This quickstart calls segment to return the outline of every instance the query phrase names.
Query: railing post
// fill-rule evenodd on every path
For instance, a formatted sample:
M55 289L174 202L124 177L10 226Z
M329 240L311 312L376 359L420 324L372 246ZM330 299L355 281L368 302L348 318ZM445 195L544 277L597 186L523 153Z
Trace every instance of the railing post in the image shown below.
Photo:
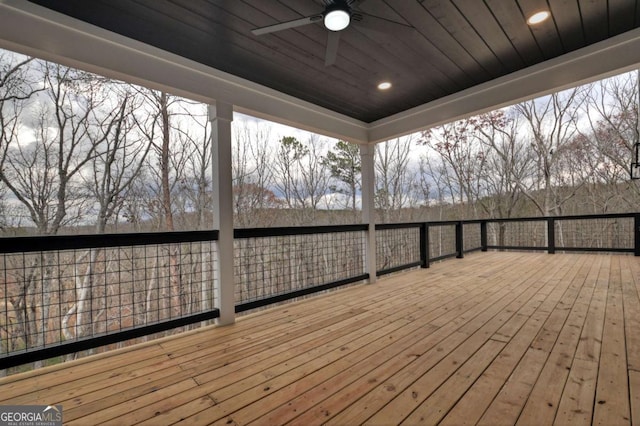
M636 256L640 256L640 213L636 213L635 215L634 213L634 255Z
M487 228L487 221L483 220L480 224L481 230L481 251L486 252L488 251L488 247Z
M427 223L422 223L420 227L420 250L421 268L430 268L429 259L429 227Z
M550 254L554 254L555 252L555 219L551 217L547 218L547 231L548 249L548 253Z
M463 223L464 222L460 221L456 224L455 233L456 231L456 246L457 258L463 258L464 256L464 244L463 227Z

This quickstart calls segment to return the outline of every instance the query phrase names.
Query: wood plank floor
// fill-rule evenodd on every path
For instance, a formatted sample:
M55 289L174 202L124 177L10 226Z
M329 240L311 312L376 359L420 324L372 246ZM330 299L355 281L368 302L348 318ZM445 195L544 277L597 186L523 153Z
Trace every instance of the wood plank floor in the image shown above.
M234 326L208 328L53 367L0 379L0 404L62 404L65 424L167 424L342 425L443 424L447 425L640 424L640 257L586 254L476 253L461 260L448 260L425 270L416 270L380 279L376 284L358 286L240 318Z

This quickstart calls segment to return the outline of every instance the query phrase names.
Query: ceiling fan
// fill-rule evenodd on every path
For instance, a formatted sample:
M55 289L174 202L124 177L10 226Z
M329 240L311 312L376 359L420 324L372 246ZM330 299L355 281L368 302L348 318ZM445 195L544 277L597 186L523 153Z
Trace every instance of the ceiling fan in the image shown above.
M364 13L360 11L354 11L354 7L362 4L367 0L324 0L325 6L324 11L318 14L302 18L263 27L253 29L252 33L257 36L276 32L319 22L323 22L324 26L328 31L328 38L325 56L325 66L333 65L337 57L338 46L341 32L349 27L352 22L358 22L358 25L364 28L378 32L384 32L388 33L395 30L399 27L412 29L412 27L393 21L388 20Z

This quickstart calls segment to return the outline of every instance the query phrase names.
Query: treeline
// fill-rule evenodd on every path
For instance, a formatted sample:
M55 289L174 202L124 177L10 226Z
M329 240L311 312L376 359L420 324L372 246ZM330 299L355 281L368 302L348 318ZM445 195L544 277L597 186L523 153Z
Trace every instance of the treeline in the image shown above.
M435 178L437 194L450 194L452 202L461 206L459 215L469 217L485 216L500 217L537 216L637 211L640 187L636 181L630 181L629 171L634 146L638 141L638 80L634 72L515 105L511 107L443 126L423 133L424 141L435 151L426 165L429 174Z

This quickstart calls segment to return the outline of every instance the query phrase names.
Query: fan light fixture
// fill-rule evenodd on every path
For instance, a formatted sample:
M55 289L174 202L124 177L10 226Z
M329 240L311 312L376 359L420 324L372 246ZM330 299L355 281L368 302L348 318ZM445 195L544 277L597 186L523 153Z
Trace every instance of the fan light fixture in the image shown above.
M544 21L550 17L550 12L546 10L545 10L532 14L527 20L528 25L533 25L538 24Z
M333 31L340 31L344 29L349 25L350 21L350 15L348 11L340 8L336 8L328 12L324 17L324 24L327 29Z

